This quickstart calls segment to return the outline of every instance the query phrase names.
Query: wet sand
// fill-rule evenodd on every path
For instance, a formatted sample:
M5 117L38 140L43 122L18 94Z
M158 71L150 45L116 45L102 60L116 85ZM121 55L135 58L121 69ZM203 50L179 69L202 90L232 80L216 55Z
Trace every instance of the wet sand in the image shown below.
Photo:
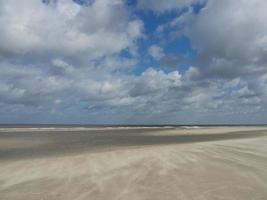
M240 200L253 199L267 199L267 127L211 127L200 129L175 129L171 128L159 129L132 129L76 130L68 131L64 130L58 131L41 130L35 131L24 130L16 131L0 131L0 199L13 200L25 199L29 200L42 199L56 200L89 199L127 199L131 200L146 199L156 200L161 199L209 200L218 199L236 199Z

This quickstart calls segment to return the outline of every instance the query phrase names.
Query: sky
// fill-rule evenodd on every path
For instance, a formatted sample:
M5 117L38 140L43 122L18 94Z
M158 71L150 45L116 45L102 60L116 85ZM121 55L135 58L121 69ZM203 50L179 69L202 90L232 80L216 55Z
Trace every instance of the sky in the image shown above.
M267 0L164 0L7 0L0 0L0 123L68 123L91 124L238 124L267 124Z

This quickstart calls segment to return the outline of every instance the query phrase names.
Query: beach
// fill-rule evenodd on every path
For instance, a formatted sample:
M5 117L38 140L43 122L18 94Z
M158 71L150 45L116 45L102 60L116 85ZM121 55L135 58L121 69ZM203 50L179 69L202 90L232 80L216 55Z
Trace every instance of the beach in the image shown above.
M115 200L125 199L134 200L145 199L158 200L167 199L196 200L233 199L238 200L267 199L267 127L256 126L244 127L184 127L180 128L174 127L124 127L86 128L82 127L44 128L6 128L0 128L0 197L4 200L30 200L41 199L57 200L90 199L101 200L108 199Z

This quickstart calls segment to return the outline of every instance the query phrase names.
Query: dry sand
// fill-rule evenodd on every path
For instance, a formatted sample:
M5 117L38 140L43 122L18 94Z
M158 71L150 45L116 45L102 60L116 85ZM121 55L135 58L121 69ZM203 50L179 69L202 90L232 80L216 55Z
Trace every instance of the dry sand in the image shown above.
M5 145L0 151L3 156L6 151L9 156L0 157L0 200L7 200L87 200L121 200L168 200L180 199L191 200L252 200L267 200L267 128L261 127L244 127L240 128L219 128L154 131L150 130L140 133L140 129L136 132L121 132L117 135L113 132L108 133L118 139L112 140L102 132L102 141L97 137L87 137L83 134L73 133L74 136L66 135L67 139L63 142L70 141L69 145L63 146L61 142L54 141L53 145L59 145L64 151L53 149L51 139L55 139L62 137L61 133L54 133L59 137L53 137L45 133L34 133L46 142L43 144L31 135L30 139L26 137L27 133L21 136L15 135L7 136L11 133L0 133L0 141ZM18 148L21 152L37 151L31 155L27 153L23 153L14 156L18 151L13 148L16 143L9 142L19 138L25 140L26 148ZM37 148L43 145L43 148L51 147L55 153L55 155ZM94 149L88 148L78 148L76 142L81 146L99 144ZM124 133L133 142L125 143ZM140 142L143 138L145 141L148 136L153 142ZM167 136L176 141L167 143ZM83 140L96 140L101 142L83 142ZM76 151L65 151L73 146ZM221 136L214 139L209 139L217 135ZM110 144L112 148L103 148ZM201 136L208 133L208 137ZM187 142L178 142L182 140ZM33 145L29 146L32 141Z

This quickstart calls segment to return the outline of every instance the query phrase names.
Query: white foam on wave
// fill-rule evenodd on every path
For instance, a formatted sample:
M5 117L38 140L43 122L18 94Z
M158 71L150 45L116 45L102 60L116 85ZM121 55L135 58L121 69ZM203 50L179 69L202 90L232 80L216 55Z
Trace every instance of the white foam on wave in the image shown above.
M183 126L180 128L187 129L199 129L203 127L198 126Z

